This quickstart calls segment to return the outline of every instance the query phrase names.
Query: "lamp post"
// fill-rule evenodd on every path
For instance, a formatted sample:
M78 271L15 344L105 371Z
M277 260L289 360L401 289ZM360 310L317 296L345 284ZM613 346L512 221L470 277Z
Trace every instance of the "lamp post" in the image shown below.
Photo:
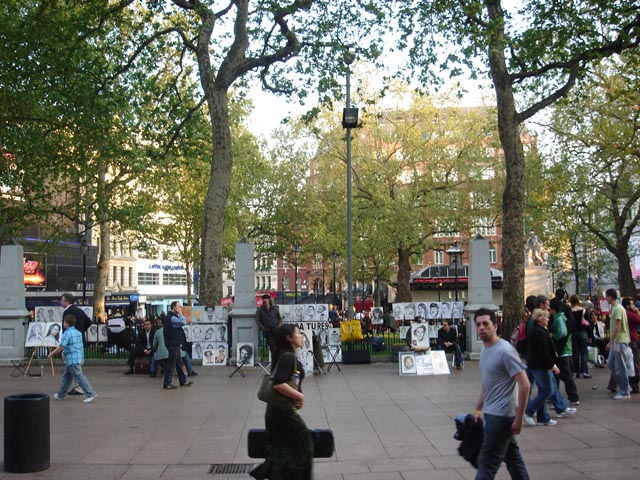
M353 304L353 294L352 287L353 283L352 258L352 185L351 158L351 129L357 127L358 121L358 108L351 108L350 93L350 66L355 60L355 53L350 50L344 54L344 61L347 66L346 81L346 105L343 111L342 126L347 129L346 136L346 159L347 203L347 282L348 286L347 307L347 319L354 319Z
M464 250L457 245L457 242L454 242L452 246L446 251L454 265L455 285L455 301L458 301L458 266L461 261Z
M335 307L337 305L336 284L336 261L338 257L338 254L334 252L330 255L331 261L332 259L333 275L333 286L332 284L333 292L333 303Z
M298 257L301 250L300 246L296 243L293 248L294 260L294 304L297 304L298 296Z
M439 280L440 278L441 273L439 267L436 271L434 276L436 277L437 282L436 286L438 294L438 302L442 301L441 300L441 294L442 282Z
M88 245L87 241L86 236L82 238L81 246L83 262L83 283L82 300L82 304L86 306L87 275L86 272L87 263Z

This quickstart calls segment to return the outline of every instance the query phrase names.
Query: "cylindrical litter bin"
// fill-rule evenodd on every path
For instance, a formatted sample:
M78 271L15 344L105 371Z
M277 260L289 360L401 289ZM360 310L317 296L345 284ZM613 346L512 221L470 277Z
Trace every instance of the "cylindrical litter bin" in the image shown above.
M45 394L17 394L4 397L4 468L6 472L17 473L29 473L48 469L50 465L50 415L49 396Z

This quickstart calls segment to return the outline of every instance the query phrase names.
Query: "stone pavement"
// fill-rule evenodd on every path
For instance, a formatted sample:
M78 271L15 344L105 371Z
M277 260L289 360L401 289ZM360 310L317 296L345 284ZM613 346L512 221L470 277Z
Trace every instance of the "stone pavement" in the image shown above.
M246 379L237 375L230 379L231 367L199 367L192 387L171 391L161 390L161 380L139 375L124 376L125 366L89 366L84 369L99 396L94 403L85 406L79 397L68 397L62 403L51 399L51 469L40 473L16 475L0 472L0 478L75 480L150 479L226 479L250 478L246 475L208 475L212 463L259 463L247 457L247 429L263 426L264 405L255 397L261 374L258 369L248 369ZM305 381L306 403L301 413L310 427L331 428L335 433L336 453L333 458L317 460L314 468L316 480L440 480L473 478L475 470L457 455L453 418L458 414L472 410L480 390L478 363L467 361L464 370L437 377L399 377L397 364L343 365L341 374L334 366L331 372ZM582 401L574 418L560 419L557 426L524 427L519 442L532 479L595 479L628 478L637 475L640 464L640 398L635 396L629 401L614 401L606 390L608 369L592 371L594 379L577 381ZM10 377L10 368L0 368L0 393L4 396L17 393L53 393L59 386L60 376L52 377L49 370L42 378ZM506 479L508 475L503 465L497 478Z

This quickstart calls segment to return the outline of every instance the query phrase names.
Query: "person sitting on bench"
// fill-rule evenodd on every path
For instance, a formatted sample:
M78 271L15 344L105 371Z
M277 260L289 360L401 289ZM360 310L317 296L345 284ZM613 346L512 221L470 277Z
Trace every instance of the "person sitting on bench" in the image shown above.
M440 349L444 350L446 352L454 352L454 360L456 369L461 370L463 362L461 349L458 343L457 334L457 330L452 328L448 320L443 320L443 326L438 331L437 343Z
M129 368L125 373L126 376L134 373L134 368L136 357L148 358L151 364L150 368L150 372L155 372L155 361L153 355L153 340L155 335L155 331L152 328L150 319L145 319L143 325L143 330L138 333L134 348L130 349L129 355L127 363Z

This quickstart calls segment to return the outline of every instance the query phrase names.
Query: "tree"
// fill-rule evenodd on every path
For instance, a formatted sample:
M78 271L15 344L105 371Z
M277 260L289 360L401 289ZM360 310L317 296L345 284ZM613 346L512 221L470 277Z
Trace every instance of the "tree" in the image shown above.
M413 66L420 68L421 79L425 82L437 67L450 68L455 75L461 73L461 66L470 69L474 78L486 73L490 76L496 96L498 127L506 169L506 178L503 196L503 258L505 287L504 302L505 332L510 332L515 322L522 318L524 306L524 252L523 211L525 187L525 156L520 136L522 124L543 109L566 95L588 70L593 61L636 47L640 42L640 13L636 2L626 0L621 2L583 1L562 3L531 0L510 9L504 8L502 0L476 0L461 2L450 0L430 1L417 0L410 2L397 2L397 19L402 32L399 48L409 48ZM444 39L459 46L459 50L443 52L439 47ZM476 61L479 55L484 55L484 62L480 66Z
M195 55L200 83L210 116L212 149L211 170L205 203L201 249L200 290L202 302L217 304L221 295L223 259L223 233L225 213L231 187L233 159L228 103L229 88L237 82L248 82L250 74L258 73L264 86L270 90L282 93L292 93L295 83L288 75L296 72L302 80L302 96L312 88L317 88L321 95L337 85L330 72L342 69L341 55L336 55L332 47L344 51L345 43L340 37L349 38L357 32L357 38L367 38L367 25L379 15L371 2L356 2L321 0L297 0L285 2L266 0L235 0L216 12L214 3L197 0L171 0L176 9L156 4L165 14L166 22L178 31L186 49ZM318 73L322 77L316 81Z
M639 55L635 52L603 63L580 84L580 94L572 94L558 104L553 117L553 130L558 138L562 156L565 182L572 197L575 217L579 224L616 258L618 283L622 295L635 296L636 288L631 269L630 247L632 235L640 233L637 226L640 216L640 134L640 114L637 107L640 101Z

